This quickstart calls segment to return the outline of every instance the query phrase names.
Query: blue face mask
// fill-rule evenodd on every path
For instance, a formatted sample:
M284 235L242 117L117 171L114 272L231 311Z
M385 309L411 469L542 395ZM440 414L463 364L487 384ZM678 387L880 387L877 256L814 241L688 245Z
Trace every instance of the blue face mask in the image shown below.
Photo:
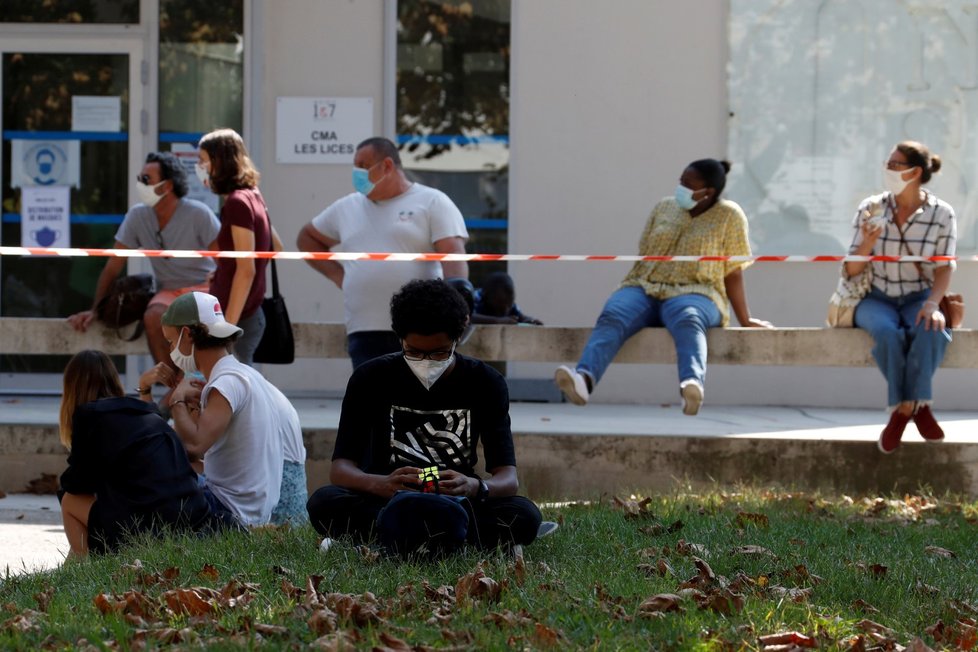
M675 191L675 199L678 205L685 210L690 210L698 204L699 202L692 197L694 191L682 185L678 185Z
M370 194L376 186L369 179L369 169L366 169L354 167L352 171L352 181L354 189L366 196Z

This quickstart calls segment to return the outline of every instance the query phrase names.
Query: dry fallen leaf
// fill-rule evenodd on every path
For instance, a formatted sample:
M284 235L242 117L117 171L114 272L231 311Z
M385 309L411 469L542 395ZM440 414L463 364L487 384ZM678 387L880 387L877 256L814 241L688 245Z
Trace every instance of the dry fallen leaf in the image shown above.
M957 554L952 551L941 547L929 545L925 547L925 552L932 555L945 557L950 558L956 558Z
M202 587L175 589L163 593L162 597L171 611L177 614L185 614L191 616L205 615L213 613L216 609L217 599L221 596L218 592Z
M489 623L490 622L501 628L506 627L511 628L528 624L534 622L527 611L523 610L519 612L513 612L509 610L504 610L501 612L491 612L483 618L483 622Z
M916 637L910 641L906 647L905 652L935 652L932 648L925 644L920 637Z
M212 564L205 564L197 574L200 578L216 582L220 576L219 571Z
M55 591L53 586L46 586L43 590L35 594L33 597L38 606L38 610L42 612L46 612Z
M676 553L684 556L697 555L701 557L709 556L709 552L706 547L700 544L686 542L683 538L676 543Z
M638 609L639 615L647 616L658 613L679 612L684 611L681 605L683 598L677 594L658 594L648 598L639 605Z
M934 596L940 594L940 589L932 585L927 584L920 579L918 577L915 582L915 589L916 591L925 595Z
M327 652L354 652L360 640L359 636L356 632L344 631L328 633L313 641L310 645L313 649L320 650Z
M858 599L853 602L852 606L854 610L859 611L863 613L870 614L877 614L881 612L876 608L867 602L861 599Z
M381 632L379 636L382 646L373 647L374 652L412 652L412 647L407 642L386 632Z
M805 648L812 648L817 647L817 640L813 637L807 636L795 631L789 631L757 637L761 646L766 647L781 645L787 645Z
M614 495L613 501L613 505L623 511L626 519L643 518L651 518L655 515L648 509L653 499L647 497L639 501L632 497L624 499Z
M731 550L731 555L762 556L776 558L776 555L770 550L764 547L757 545L745 545L736 547Z
M338 618L336 613L328 608L319 608L313 612L307 620L307 624L312 632L318 636L322 636L336 631Z
M540 647L554 647L562 644L566 642L566 637L560 631L537 622L534 627L534 632L531 638L535 644Z
M787 599L793 602L800 603L806 602L812 594L813 589L809 588L787 588L779 586L772 586L767 589L771 594L779 598Z
M465 575L458 579L455 588L455 595L457 600L464 601L469 599L478 600L484 599L491 602L498 601L503 587L494 580L486 576L480 563L473 572Z
M744 596L733 592L728 589L720 589L712 591L704 596L697 598L697 605L700 609L704 610L708 609L724 615L730 615L741 612L745 605L745 601Z
M748 525L753 525L758 527L767 528L769 525L769 520L766 515L758 513L738 512L735 521L735 525L739 528L744 528Z

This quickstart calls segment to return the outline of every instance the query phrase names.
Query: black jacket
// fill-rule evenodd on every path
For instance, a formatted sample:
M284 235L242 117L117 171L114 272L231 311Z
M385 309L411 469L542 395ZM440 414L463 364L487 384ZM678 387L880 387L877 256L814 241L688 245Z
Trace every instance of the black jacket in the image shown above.
M73 417L72 448L68 458L68 468L61 477L62 490L75 494L93 494L97 497L89 516L89 549L94 552L103 552L116 549L127 534L145 531L158 532L164 525L175 529L210 530L215 525L206 499L198 486L196 474L191 467L180 438L160 415L154 405L132 398L107 398L78 406Z

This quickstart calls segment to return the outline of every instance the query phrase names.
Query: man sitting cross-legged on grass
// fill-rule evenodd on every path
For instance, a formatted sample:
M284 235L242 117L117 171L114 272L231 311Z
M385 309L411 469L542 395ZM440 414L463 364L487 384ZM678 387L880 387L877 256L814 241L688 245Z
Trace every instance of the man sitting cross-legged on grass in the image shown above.
M357 368L349 382L343 403L330 474L331 485L320 488L308 499L309 518L318 532L330 538L348 534L360 542L376 534L389 552L449 552L466 543L488 548L532 543L541 523L540 510L528 499L519 495L505 378L483 362L454 353L468 319L468 307L458 292L442 280L414 280L405 285L391 300L392 328L402 343L403 351L376 358ZM477 446L481 438L489 479L482 479L476 474ZM429 469L425 483L420 476L424 469Z

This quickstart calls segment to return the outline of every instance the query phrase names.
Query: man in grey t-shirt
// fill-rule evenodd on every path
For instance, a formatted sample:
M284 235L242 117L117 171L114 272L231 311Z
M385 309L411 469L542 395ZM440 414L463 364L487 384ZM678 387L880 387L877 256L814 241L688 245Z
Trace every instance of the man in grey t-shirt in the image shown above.
M188 188L185 173L176 157L166 152L149 154L137 180L137 191L142 201L128 211L115 236L115 247L121 249L214 250L220 223L213 213L205 204L185 198ZM160 317L175 298L189 291L207 291L209 274L216 268L212 258L151 258L150 262L156 281L157 294L152 298L143 320L150 352L157 363L164 363L176 371L169 356L169 347L162 334ZM98 279L91 309L70 316L67 321L77 330L84 332L95 318L95 307L108 292L112 283L123 271L127 259L109 257Z

